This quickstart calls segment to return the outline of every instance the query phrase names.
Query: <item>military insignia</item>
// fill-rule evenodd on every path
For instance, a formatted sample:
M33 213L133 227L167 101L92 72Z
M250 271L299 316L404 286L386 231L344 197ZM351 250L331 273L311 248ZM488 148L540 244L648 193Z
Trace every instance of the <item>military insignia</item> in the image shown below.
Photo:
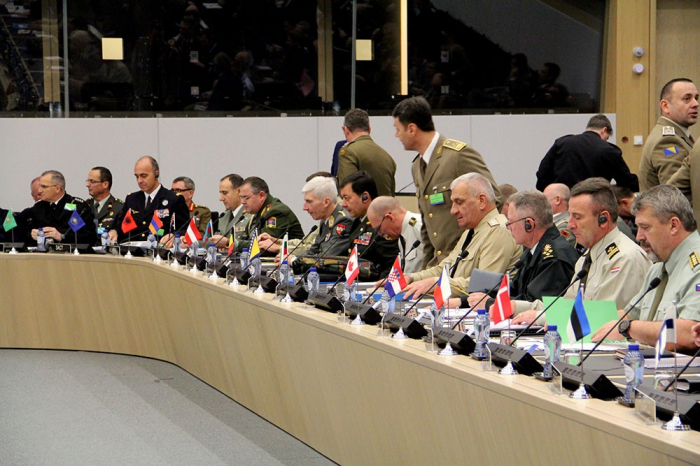
M465 146L466 148L467 144L463 142L451 139L447 139L443 144L443 146L452 149L456 151L461 151Z
M560 232L561 236L562 236L568 239L571 236L571 232L567 229L562 229Z
M492 218L488 223L489 226L494 227L501 225L498 218Z
M335 223L335 219L333 215L331 215L328 220L327 223L329 228L332 228Z
M546 244L543 248L542 253L543 259L548 259L553 257L553 250L551 245L550 244Z
M689 255L689 259L690 267L694 270L699 264L700 266L700 257L697 252L694 252Z
M411 226L415 226L417 222L417 219L412 217L409 221L409 225Z
M266 220L266 227L269 228L276 228L276 217L270 217L270 218Z
M339 152L339 155L345 155L346 151L346 149L345 148L341 148Z
M371 240L372 236L372 232L368 232L361 235L352 242L355 244L360 244L358 245L368 246Z
M680 152L678 152L678 147L674 146L670 146L672 147L666 148L663 150L664 156L667 156L676 155Z
M336 230L336 234L340 236L341 235L345 232L346 228L346 225L342 224L338 224L335 228Z
M161 219L167 217L169 214L169 209L159 209L161 210L157 210L156 213L157 217Z
M672 126L663 126L662 131L662 135L665 136L672 136L676 134L675 128Z
M165 199L162 201L162 205L165 206L169 205L168 204L168 200L166 199Z
M605 249L609 259L611 259L617 255L620 251L616 244L614 242L609 245Z
M327 233L324 239L324 242L330 241L329 240L331 237L331 233L329 233L331 232Z
M620 272L621 268L620 266L615 266L617 267L613 267L610 271L610 274L615 274L619 272Z
M76 209L76 205L73 203L66 203L64 207L64 210L69 211L75 211Z
M695 288L696 292L700 292L700 284L696 284Z

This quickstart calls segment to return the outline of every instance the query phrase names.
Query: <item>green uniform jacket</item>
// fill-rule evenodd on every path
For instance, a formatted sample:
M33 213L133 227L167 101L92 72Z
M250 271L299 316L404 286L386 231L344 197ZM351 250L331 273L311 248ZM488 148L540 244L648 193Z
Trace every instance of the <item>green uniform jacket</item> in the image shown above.
M87 206L92 210L95 218L98 230L100 227L108 231L111 229L115 229L114 222L121 212L124 206L124 202L110 194L106 203L99 211L95 212L94 207L95 203L94 199L91 198L86 201Z
M472 172L478 173L484 176L491 182L497 198L497 204L500 209L500 193L492 175L480 154L470 146L465 143L440 136L427 166L425 179L421 176L420 163L420 155L413 160L412 173L415 185L418 204L423 221L422 236L421 240L424 248L423 268L435 265L442 261L455 246L463 232L459 227L455 217L450 214L452 203L450 199L451 192L450 187L453 180L461 175ZM442 199L435 200L431 203L430 196L434 194L442 195Z
M655 126L649 135L644 146L638 174L641 193L655 186L668 183L672 176L680 169L684 159L688 156L693 147L692 143L681 126L665 117L660 117Z
M339 152L339 162L337 176L338 180L341 182L348 176L360 170L364 170L371 175L376 184L379 196L394 196L395 190L395 182L396 164L390 154L381 147L375 143L369 135L361 135L351 142L345 144Z
M362 220L358 218L353 220L349 237L349 243L346 255L350 255L354 246L357 245L358 249L358 256L362 256L360 260L366 260L372 263L377 267L382 278L388 275L399 252L398 240L388 240L378 235L365 216Z
M204 236L207 226L209 222L212 218L211 210L207 207L199 205L192 204L189 209L190 218L195 218L195 223L200 233Z
M339 204L338 204L327 220L320 222L319 228L314 242L309 248L298 255L303 256L347 256L347 252L350 242L349 236L353 222L346 210Z
M245 232L239 235L236 247L236 252L241 252L243 248L248 248L252 233L256 228L259 235L263 233L267 233L271 236L277 238L281 238L287 230L289 239L300 239L304 237L304 232L298 219L292 210L278 199L271 196L269 196L259 212L252 217Z

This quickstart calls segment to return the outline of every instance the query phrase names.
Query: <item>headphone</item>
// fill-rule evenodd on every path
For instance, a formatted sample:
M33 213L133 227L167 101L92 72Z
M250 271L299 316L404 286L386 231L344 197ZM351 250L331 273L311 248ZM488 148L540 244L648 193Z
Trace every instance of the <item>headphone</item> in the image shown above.
M602 212L600 213L598 217L598 223L600 227L608 221L608 218L603 212L606 212L604 211Z
M525 219L524 224L524 228L525 232L529 232L528 233L532 231L534 227L534 219L532 223L530 220L531 219Z
M367 200L369 199L367 194L365 193L364 192L361 196L362 203L363 202L369 201Z
M159 172L157 169L155 172L155 177L158 178L159 178Z

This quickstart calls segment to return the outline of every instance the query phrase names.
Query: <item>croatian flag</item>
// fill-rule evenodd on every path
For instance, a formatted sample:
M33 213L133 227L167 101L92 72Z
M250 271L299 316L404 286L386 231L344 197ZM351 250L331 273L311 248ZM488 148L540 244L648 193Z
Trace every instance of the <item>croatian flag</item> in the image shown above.
M449 280L449 276L446 265L442 271L440 278L438 280L434 294L434 301L437 308L439 309L445 305L452 294Z
M392 299L395 296L403 289L407 286L405 278L400 265L399 258L397 257L393 265L384 288Z

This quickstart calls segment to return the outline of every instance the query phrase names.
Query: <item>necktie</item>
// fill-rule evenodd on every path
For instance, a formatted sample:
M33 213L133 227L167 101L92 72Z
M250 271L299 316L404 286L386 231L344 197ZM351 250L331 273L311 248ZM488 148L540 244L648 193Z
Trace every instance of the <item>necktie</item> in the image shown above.
M588 273L592 264L592 258L589 250L585 257L585 259L581 271L585 270L586 271L586 275L581 280L581 284L586 285L588 277Z
M693 136L689 134L689 139L692 145L693 144L695 143Z
M150 195L147 195L146 202L146 204L145 209L148 210L151 205L152 200Z
M420 170L421 176L424 180L427 167L427 163L426 163L424 158L421 155L420 160Z
M405 269L405 262L407 250L406 249L406 242L403 236L399 236L399 242L401 246L401 266L402 270Z
M655 320L654 318L658 310L659 305L664 293L665 289L668 282L668 274L664 266L662 270L661 279L660 283L655 292L654 297L647 320L651 321Z

